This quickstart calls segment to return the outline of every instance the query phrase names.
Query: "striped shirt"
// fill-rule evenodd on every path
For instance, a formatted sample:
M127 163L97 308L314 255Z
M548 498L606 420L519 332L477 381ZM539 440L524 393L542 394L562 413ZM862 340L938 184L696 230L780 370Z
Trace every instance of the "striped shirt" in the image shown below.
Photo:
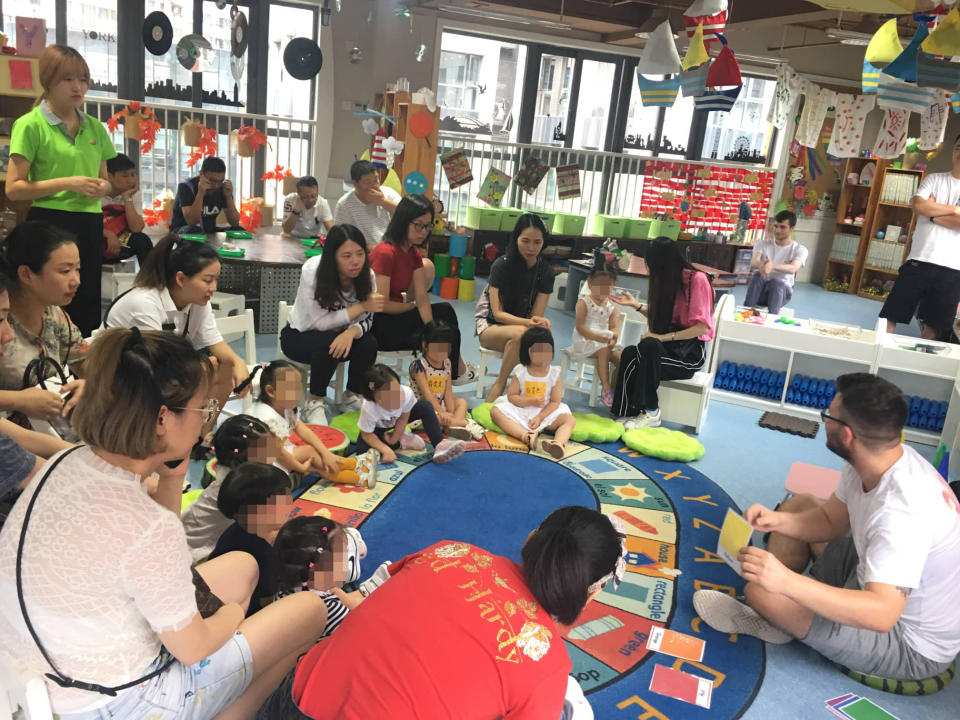
M305 588L300 588L290 591L286 591L282 589L278 590L275 596L276 599L299 592L308 590L319 596L323 601L326 607L327 612L326 625L320 638L328 637L341 623L349 613L349 609L331 592Z

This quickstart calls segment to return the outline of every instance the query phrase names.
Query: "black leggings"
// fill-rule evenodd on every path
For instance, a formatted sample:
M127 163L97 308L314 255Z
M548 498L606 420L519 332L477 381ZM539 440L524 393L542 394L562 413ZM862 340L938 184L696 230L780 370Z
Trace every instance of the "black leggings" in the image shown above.
M375 364L378 349L376 338L370 333L366 333L354 341L347 357L342 359L331 357L329 350L332 342L343 330L319 331L314 330L303 332L294 329L287 325L281 332L280 338L282 352L290 358L298 362L310 364L310 393L323 398L338 365L349 359L347 389L357 394L362 394L365 386L364 374Z
M659 409L658 388L662 380L689 379L702 367L705 359L705 346L703 341L695 339L662 342L658 339L647 337L635 346L628 346L623 350L617 374L613 404L610 410L615 417L634 416L645 410Z
M103 217L101 212L71 212L31 206L27 219L47 222L75 236L80 258L80 284L73 300L64 309L85 337L89 337L93 331L99 327L101 322L101 286L103 231Z
M435 448L444 438L435 410L428 400L420 398L411 410L408 423L418 420L422 421L424 429ZM399 442L391 445L383 438L390 429L377 427L374 432L379 439L393 449L399 448ZM362 453L371 448L360 434L358 438L356 452Z
M407 350L420 350L420 336L424 325L417 309L415 308L402 314L394 314L378 313L374 315L373 333L377 338L379 349L384 351ZM454 329L455 339L450 352L453 380L459 376L460 347L461 342L456 313L448 302L431 303L434 322L443 321Z

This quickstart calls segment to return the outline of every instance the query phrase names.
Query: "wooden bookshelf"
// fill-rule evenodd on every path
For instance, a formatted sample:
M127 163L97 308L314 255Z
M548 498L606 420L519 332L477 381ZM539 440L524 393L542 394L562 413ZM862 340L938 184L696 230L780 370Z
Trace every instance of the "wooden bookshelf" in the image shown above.
M871 158L847 158L843 173L843 182L837 205L837 218L834 230L834 239L838 235L860 235L855 255L850 259L840 259L832 256L833 248L827 262L823 279L825 288L829 279L834 279L848 284L844 292L852 293L856 291L861 252L865 253L864 228L871 227L879 196L879 186L877 182L882 161ZM869 184L847 182L847 177L852 173L856 173L859 178L866 164L876 162L878 168L873 181ZM855 220L861 209L864 213L864 220L862 224L844 222L847 207L853 205L852 216Z
M0 54L0 110L0 116L7 118L16 118L30 111L41 93L38 59L11 55ZM24 222L32 201L13 201L7 198L5 191L6 173L0 172L0 210L13 210L16 214L16 223ZM11 80L11 62L18 63L29 62L31 75L31 88L13 88ZM9 146L9 138L5 136L3 140Z

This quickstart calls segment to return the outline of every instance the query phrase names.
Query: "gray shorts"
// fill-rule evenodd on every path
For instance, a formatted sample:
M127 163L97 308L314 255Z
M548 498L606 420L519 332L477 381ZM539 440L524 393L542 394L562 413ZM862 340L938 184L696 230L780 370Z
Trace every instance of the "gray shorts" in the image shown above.
M939 663L922 656L904 641L902 624L898 622L889 632L884 633L840 624L815 614L809 632L802 642L830 660L853 670L892 679L919 680L938 675L952 663L948 662ZM809 573L816 580L835 587L851 589L860 589L857 577L858 557L852 538L847 536L830 542L824 551L811 566Z

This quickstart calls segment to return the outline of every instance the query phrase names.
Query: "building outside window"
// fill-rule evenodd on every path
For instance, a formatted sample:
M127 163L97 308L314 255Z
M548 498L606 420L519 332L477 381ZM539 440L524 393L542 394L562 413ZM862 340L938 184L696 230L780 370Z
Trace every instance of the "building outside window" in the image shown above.
M86 61L90 70L91 80L88 94L93 97L117 97L117 6L115 0L69 0L67 7L68 26L67 31L67 44L79 51Z
M756 163L767 163L770 147L775 131L766 119L776 85L775 79L744 76L744 86L730 113L712 112L708 115L701 158Z
M563 145L568 118L571 87L576 58L544 53L541 57L541 64L531 142L542 144Z

